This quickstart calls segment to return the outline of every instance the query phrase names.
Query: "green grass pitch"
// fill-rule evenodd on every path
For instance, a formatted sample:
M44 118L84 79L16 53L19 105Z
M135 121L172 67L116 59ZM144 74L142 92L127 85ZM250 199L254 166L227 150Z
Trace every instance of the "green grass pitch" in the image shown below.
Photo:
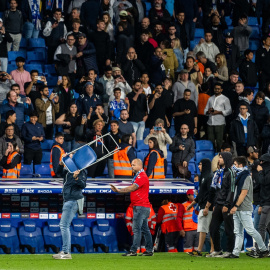
M56 260L52 259L52 255L0 255L0 270L9 269L23 269L32 270L46 269L51 270L55 269L60 270L73 270L77 269L82 270L86 269L93 270L153 270L202 270L210 270L214 269L217 270L222 269L226 270L251 269L256 269L265 270L270 269L270 258L257 259L251 258L242 253L240 259L231 259L196 257L192 257L183 253L155 253L153 257L143 257L139 256L135 257L124 257L119 254L72 254L72 260Z

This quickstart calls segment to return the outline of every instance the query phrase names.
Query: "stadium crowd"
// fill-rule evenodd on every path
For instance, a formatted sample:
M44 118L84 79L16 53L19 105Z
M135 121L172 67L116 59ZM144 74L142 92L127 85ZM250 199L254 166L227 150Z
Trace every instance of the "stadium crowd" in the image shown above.
M190 179L189 163L195 156L195 140L208 140L212 142L217 156L211 161L204 159L198 162L201 173L199 179L199 195L195 199L200 208L199 220L204 218L203 226L180 230L181 235L192 242L186 242L186 251L200 257L205 236L210 231L213 242L211 256L240 257L243 228L255 238L258 245L257 250L251 252L251 256L264 257L267 252L263 242L270 215L269 165L270 161L270 116L270 0L237 1L215 0L155 0L151 3L138 0L101 0L76 1L2 0L0 6L1 17L0 22L0 100L1 104L0 145L0 164L3 168L3 178L19 178L22 164L42 164L42 141L56 139L51 151L50 166L52 177L63 177L63 166L60 162L63 155L110 132L114 140L120 144L122 150L88 169L88 177L101 177L107 164L109 178L132 178L131 162L136 158L136 142L142 141L150 147L142 165L149 179L164 179L167 173L167 164L172 163L173 178L184 177ZM22 38L27 42L33 38L44 38L47 47L45 64L52 64L58 77L57 84L50 88L49 77L34 68L28 72L25 68L26 59L19 55L15 60L17 68L8 73L10 51L19 51ZM260 42L256 48L249 48L254 29L248 24L250 17L257 17ZM223 220L228 240L228 253L222 255L218 229ZM242 215L233 216L236 210L253 213L252 201L255 206L255 227L261 234L256 233L249 220L243 221ZM193 218L188 208L194 199L193 194L187 193L190 203L184 204L182 220ZM98 142L92 146L98 158L105 154L103 145ZM111 139L103 140L109 151L114 151L115 145ZM170 235L168 242L169 250L175 250L173 239ZM230 16L232 20L232 26L228 26L226 20ZM172 153L171 159L167 161L168 151ZM239 177L241 173L245 176L246 181ZM244 196L240 190L248 190ZM212 216L218 222L211 223ZM173 203L164 201L164 206Z

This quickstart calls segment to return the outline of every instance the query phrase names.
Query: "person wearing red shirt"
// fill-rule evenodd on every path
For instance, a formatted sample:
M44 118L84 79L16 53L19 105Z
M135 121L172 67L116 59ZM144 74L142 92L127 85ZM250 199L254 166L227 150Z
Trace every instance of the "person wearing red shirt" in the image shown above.
M149 190L149 180L143 168L143 162L139 159L134 159L131 163L132 170L135 175L132 182L131 186L125 188L119 189L112 185L111 186L112 191L119 193L130 193L131 206L133 207L133 234L134 232L133 243L129 252L122 256L137 256L137 247L140 246L141 238L141 233L143 233L145 238L145 245L146 251L141 256L153 256L153 248L152 237L148 225L148 218L150 213Z

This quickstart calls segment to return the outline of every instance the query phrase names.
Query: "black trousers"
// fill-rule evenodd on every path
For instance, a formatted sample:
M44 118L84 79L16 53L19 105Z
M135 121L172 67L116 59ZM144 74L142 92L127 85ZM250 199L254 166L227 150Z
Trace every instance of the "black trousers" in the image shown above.
M53 138L54 128L53 124L49 124L51 125L46 125L45 129L44 127L45 136L46 140L52 140Z
M233 215L228 215L229 212L225 213L222 213L222 210L223 206L221 205L216 205L213 212L212 219L210 226L210 234L213 241L215 251L221 251L220 236L220 227L223 221L224 221L225 232L227 237L227 250L228 252L232 252L234 248L234 244L235 240L234 230Z
M42 149L36 150L34 150L29 148L25 148L24 151L24 164L29 165L33 162L35 164L41 164L42 156Z

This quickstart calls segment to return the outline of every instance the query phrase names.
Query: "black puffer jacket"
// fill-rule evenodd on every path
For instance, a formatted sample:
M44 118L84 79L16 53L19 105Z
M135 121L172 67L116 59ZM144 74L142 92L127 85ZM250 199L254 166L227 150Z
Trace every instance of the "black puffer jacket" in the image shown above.
M79 173L78 178L78 180L75 180L73 176L73 173L69 173L66 169L65 171L64 169L63 193L63 197L64 201L78 200L82 198L83 198L82 190L86 187L87 174L85 170L83 170Z
M213 174L211 170L211 163L210 159L203 159L200 161L202 164L202 169L201 174L199 178L199 193L195 200L198 204L200 208L200 209L204 209L207 202L210 188L212 180ZM209 210L212 211L213 207L213 205L212 204Z
M265 154L260 157L260 161L263 161L262 166L263 170L258 173L258 181L260 185L260 206L265 206L265 205L269 206L270 204L270 154Z

